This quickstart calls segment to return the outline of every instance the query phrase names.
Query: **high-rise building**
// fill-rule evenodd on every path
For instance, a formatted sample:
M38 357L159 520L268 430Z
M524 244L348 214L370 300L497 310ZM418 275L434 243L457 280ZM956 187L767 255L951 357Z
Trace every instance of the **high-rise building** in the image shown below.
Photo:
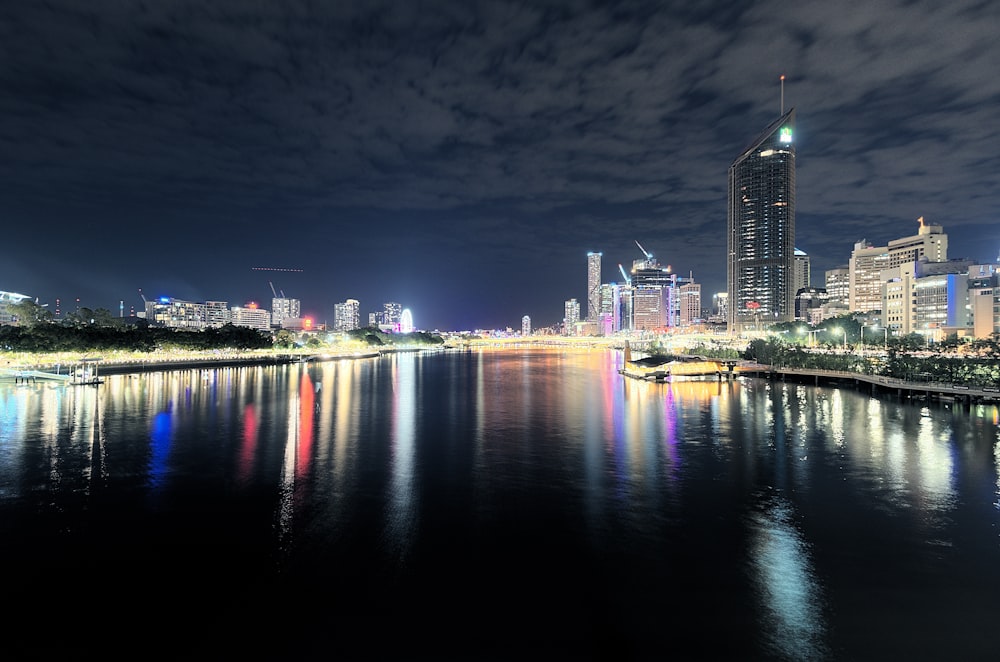
M727 275L729 300L728 323L731 334L760 324L792 321L794 313L795 179L795 152L793 136L795 113L794 107L772 123L733 161L728 173L727 250L728 263Z
M678 288L679 322L679 326L685 327L700 322L702 318L701 309L701 285L697 283L692 278L682 283Z
M600 333L603 335L609 335L618 332L621 328L621 287L616 283L603 283L600 287Z
M580 319L580 306L577 300L574 298L565 302L564 309L564 326L563 331L564 335L574 335L576 332L576 326Z
M401 318L403 310L401 304L394 302L385 302L383 306L382 323L388 325L397 325L401 323Z
M524 337L531 335L531 320L528 315L524 315L521 320L521 335Z
M601 267L602 253L598 252L588 252L587 257L587 274L588 278L587 283L587 321L598 321L601 310L600 290L601 280Z
M359 301L354 299L348 299L344 302L334 304L334 330L338 332L346 332L360 327Z
M283 320L291 318L299 318L301 314L300 300L283 297L276 297L272 299L271 320L271 325L278 328L282 326Z
M797 248L794 251L794 262L793 291L797 293L801 289L809 288L811 285L811 269L810 258L807 253Z

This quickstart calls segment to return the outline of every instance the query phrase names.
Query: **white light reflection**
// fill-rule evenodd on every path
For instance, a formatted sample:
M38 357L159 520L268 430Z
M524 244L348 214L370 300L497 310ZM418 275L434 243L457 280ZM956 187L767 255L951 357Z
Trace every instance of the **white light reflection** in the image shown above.
M778 654L775 658L797 660L819 660L828 657L824 640L826 628L821 609L821 591L812 569L807 545L793 524L790 504L782 498L775 496L761 504L761 509L751 515L750 564L751 576L757 587L759 597L765 615L760 624L764 632L767 645Z
M393 357L392 379L393 393L392 468L388 507L386 516L387 522L386 536L389 546L397 561L404 562L411 546L416 525L414 483L414 468L416 412L416 357L414 353L404 352Z

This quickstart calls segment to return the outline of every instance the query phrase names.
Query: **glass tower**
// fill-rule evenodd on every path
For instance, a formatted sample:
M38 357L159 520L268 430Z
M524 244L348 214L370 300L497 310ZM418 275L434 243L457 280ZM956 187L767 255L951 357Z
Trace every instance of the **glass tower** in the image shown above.
M727 247L728 323L730 333L738 333L776 322L785 322L794 320L795 272L795 150L793 139L795 112L794 107L769 125L751 145L742 152L729 168L728 181Z

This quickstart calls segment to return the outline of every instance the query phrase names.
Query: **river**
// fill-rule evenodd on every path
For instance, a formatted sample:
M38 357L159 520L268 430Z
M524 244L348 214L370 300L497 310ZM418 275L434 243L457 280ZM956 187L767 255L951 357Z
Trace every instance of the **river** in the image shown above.
M401 353L380 358L111 375L99 387L46 383L0 385L0 537L8 659L46 659L87 652L103 657L177 659L255 656L274 659L593 660L993 660L1000 577L1000 415L995 405L950 406L834 388L749 379L647 383L620 376L622 353L608 349L508 349Z

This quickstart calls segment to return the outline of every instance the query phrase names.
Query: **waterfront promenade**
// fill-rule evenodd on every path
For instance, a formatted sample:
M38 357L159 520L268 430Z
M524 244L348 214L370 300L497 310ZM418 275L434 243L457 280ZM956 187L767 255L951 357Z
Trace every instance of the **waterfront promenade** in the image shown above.
M845 371L782 367L757 364L740 365L740 374L784 381L812 382L815 386L822 383L849 384L855 387L870 388L872 393L890 392L903 397L969 402L1000 402L1000 387L971 386L935 381L910 381L878 375L871 375Z

